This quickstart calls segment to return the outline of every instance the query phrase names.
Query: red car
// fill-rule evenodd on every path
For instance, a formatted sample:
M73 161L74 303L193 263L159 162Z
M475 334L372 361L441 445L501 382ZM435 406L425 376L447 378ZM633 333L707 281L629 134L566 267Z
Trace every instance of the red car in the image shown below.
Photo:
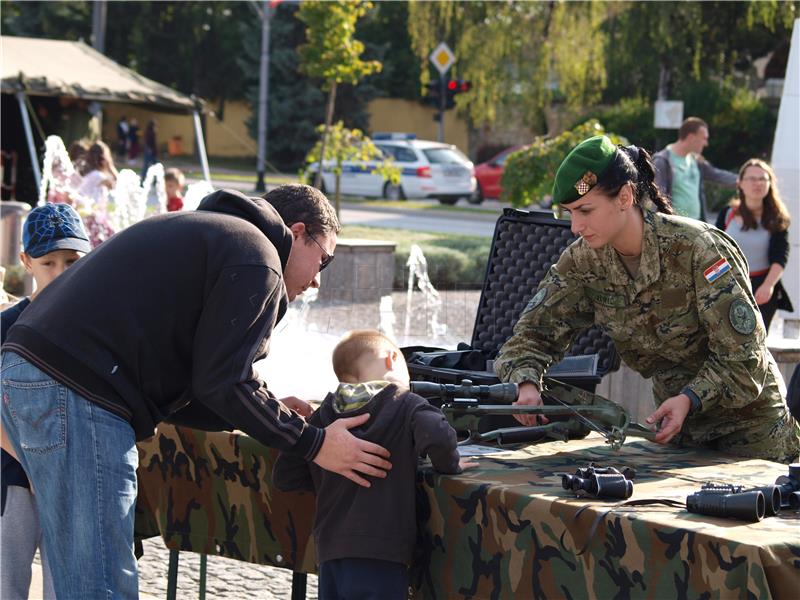
M502 191L501 182L504 170L504 164L508 156L512 153L523 148L523 145L515 145L504 150L486 162L476 165L474 169L477 182L476 191L469 199L470 203L479 204L486 198L496 199L500 197Z

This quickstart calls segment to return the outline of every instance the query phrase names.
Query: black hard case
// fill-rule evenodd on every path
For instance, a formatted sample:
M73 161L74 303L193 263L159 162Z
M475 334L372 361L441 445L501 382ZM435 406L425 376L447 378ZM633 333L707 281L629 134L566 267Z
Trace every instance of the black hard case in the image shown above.
M470 346L484 355L487 360L486 370L463 370L409 363L410 379L443 383L459 383L466 378L477 384L492 384L499 382L492 369L492 363L502 345L512 334L513 327L550 267L556 262L565 248L576 239L570 229L570 221L554 218L550 212L524 211L507 208L497 221ZM619 368L620 360L612 341L595 325L578 336L564 359L549 369L546 376L592 391L606 373ZM411 353L406 351L406 359L411 358Z

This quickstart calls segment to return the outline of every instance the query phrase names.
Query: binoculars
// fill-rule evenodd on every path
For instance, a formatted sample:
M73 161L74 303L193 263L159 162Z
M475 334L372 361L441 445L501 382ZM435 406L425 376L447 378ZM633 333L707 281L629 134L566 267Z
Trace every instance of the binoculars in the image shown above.
M780 476L776 479L775 486L778 490L780 498L780 507L783 509L800 510L800 463L789 464L789 475Z
M689 495L686 501L686 507L689 512L711 516L717 516L727 518L733 518L745 521L756 522L760 521L765 515L767 503L762 489L744 490L742 486L737 486L730 484L719 484L709 483L703 485L700 491ZM775 514L774 495L774 490L769 492L771 514Z
M562 475L562 487L573 492L578 496L601 499L627 499L632 495L633 489L632 481L635 477L635 470L626 467L622 472L613 467L598 467L594 465L587 467L577 469L575 475L566 474Z

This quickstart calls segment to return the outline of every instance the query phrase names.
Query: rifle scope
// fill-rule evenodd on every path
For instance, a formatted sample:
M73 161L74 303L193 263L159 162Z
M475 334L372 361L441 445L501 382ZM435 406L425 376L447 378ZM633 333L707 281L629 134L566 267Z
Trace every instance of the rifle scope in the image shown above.
M410 391L425 398L440 398L444 400L457 398L481 400L499 404L510 404L516 401L518 392L517 384L510 383L504 383L488 385L475 385L469 380L465 378L460 385L454 384L443 384L421 381L410 381Z

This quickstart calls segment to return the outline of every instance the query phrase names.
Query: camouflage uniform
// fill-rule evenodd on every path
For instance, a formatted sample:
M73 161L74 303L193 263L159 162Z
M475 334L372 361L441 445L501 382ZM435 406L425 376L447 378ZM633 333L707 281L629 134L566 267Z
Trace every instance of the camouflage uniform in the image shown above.
M710 447L743 456L786 462L796 461L800 449L800 426L789 414L780 390L778 368L765 344L766 332L749 286L747 262L736 244L728 235L700 221L644 211L644 236L639 273L632 279L614 249L609 246L594 251L582 239L571 244L551 269L523 313L494 365L502 381L541 383L542 373L568 349L575 335L595 323L601 325L612 338L625 363L652 381L657 404L684 391L695 395L700 404L689 415L674 443Z

